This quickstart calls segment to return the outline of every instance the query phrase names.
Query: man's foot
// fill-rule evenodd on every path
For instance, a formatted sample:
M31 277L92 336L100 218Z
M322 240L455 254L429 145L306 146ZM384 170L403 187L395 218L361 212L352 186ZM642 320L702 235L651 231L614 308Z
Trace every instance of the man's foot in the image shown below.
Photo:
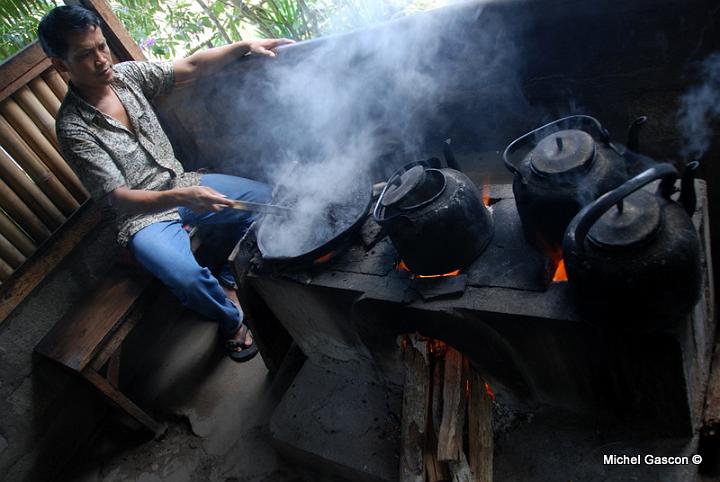
M233 336L225 341L226 348L231 359L240 362L249 360L257 354L258 350L251 333L246 324L243 324L236 332Z

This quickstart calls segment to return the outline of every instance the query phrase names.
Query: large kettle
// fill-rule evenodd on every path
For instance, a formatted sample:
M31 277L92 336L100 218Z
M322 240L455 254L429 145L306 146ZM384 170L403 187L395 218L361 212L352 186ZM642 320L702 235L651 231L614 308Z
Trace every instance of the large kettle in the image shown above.
M416 161L402 167L390 177L378 200L373 213L374 218L386 231L404 263L414 273L424 275L443 274L468 266L485 248L493 237L494 229L491 214L482 202L481 193L472 181L460 171L449 168L440 168L438 159L432 162Z
M604 193L622 184L627 178L624 159L610 142L608 133L594 117L576 115L557 120L525 134L508 145L503 155L505 165L514 175L513 190L525 237L529 242L542 251L559 252L563 237L568 224L578 211Z
M608 325L634 331L646 331L665 327L687 315L698 299L701 283L700 242L690 216L695 209L695 200L691 166L683 177L680 199L684 206L670 199L678 173L671 164L660 164L643 172L616 189L605 194L579 212L569 224L564 240L564 258L569 283L575 290L581 313L589 319ZM656 194L640 188L658 179L662 179Z

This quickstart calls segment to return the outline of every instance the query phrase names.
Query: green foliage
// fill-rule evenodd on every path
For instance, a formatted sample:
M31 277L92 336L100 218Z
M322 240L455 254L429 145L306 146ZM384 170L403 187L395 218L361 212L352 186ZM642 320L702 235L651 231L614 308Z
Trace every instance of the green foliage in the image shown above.
M58 3L53 0L0 0L0 60L8 57L33 41L37 38L37 23L43 15Z

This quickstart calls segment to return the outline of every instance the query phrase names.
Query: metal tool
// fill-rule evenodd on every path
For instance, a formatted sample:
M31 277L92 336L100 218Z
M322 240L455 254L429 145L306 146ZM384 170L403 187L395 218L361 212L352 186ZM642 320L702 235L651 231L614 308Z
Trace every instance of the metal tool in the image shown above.
M276 205L259 203L244 201L235 201L231 207L235 209L273 215L281 215L288 216L296 211L293 209Z

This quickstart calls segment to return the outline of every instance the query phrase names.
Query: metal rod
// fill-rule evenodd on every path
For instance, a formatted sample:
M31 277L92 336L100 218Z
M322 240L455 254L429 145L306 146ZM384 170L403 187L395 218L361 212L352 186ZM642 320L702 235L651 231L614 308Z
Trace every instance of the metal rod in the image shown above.
M267 204L243 201L235 201L231 207L234 209L273 215L289 215L297 211L296 210L282 206Z

